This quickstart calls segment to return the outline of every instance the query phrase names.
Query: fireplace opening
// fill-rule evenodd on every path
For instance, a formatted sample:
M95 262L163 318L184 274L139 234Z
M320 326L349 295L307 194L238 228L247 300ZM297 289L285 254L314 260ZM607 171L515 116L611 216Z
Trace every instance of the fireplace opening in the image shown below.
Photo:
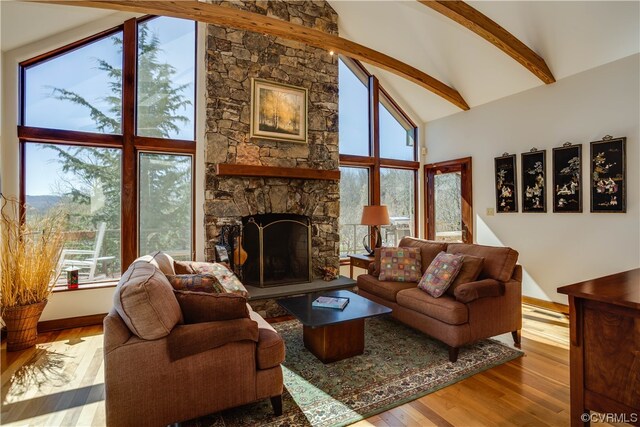
M311 260L311 223L309 218L305 216L292 214L261 214L243 217L242 245L247 254L247 258L242 267L243 280L245 284L262 287L308 282L312 281Z

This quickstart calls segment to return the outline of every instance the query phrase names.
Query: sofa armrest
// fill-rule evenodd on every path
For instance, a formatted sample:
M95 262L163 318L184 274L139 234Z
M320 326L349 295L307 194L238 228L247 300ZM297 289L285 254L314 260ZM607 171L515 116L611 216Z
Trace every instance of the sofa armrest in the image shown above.
M504 284L493 279L485 279L480 281L470 282L457 286L454 292L454 295L457 301L464 303L468 303L477 299L487 297L499 296L504 294Z
M238 319L176 326L167 338L167 344L169 356L172 361L186 357L219 347L232 342L248 340L254 342L258 342L259 338L258 324L249 318L243 319Z
M115 310L113 307L108 315L103 320L104 342L104 352L108 353L125 344L132 336L132 334L124 321Z

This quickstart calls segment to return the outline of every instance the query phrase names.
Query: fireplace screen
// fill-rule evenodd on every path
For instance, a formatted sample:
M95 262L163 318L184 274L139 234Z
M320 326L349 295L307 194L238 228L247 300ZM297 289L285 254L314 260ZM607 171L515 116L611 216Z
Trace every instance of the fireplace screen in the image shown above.
M310 282L312 277L311 266L311 226L309 218L301 215L287 214L261 214L243 218L242 244L247 254L247 259L242 268L243 280L245 284L262 287L299 283Z

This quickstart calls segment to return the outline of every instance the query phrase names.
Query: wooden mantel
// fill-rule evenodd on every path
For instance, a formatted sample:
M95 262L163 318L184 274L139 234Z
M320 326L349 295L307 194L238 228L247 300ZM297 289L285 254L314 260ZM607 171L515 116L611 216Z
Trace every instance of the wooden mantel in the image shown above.
M327 180L340 181L340 170L326 170L303 168L276 167L255 165L235 164L218 164L216 167L216 172L218 176L228 176L265 177L291 179Z

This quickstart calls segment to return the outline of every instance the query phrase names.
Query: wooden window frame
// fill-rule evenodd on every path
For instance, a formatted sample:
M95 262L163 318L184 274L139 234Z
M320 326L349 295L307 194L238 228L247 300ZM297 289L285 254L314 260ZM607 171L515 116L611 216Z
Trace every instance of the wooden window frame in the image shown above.
M360 61L340 55L340 60L366 85L369 95L369 150L370 156L343 154L339 155L340 166L368 168L369 172L369 203L378 206L381 202L381 169L386 168L410 170L414 170L414 233L417 237L419 233L418 190L419 192L418 173L421 165L418 160L418 127L412 120L381 85L377 77L371 74ZM401 160L384 158L380 158L379 108L381 95L391 105L395 113L404 119L414 130L414 160ZM366 76L367 81L362 81L362 76Z
M137 40L139 24L157 17L152 14L138 18L132 18L117 26L24 61L19 63L19 122L18 127L20 179L19 187L20 195L21 215L23 219L26 207L25 145L31 143L47 143L77 146L120 149L122 153L121 180L121 268L123 273L138 256L139 224L138 200L139 152L186 155L190 155L192 159L192 166L191 260L195 257L195 209L196 143L196 127L197 113L193 119L194 140L189 140L149 137L137 135L137 79L138 51ZM122 86L122 134L106 134L25 126L25 80L27 68L63 55L121 31L123 39L122 53L123 57ZM194 61L194 113L197 108L197 59ZM197 54L198 42L198 27L193 20L195 36L194 50Z

